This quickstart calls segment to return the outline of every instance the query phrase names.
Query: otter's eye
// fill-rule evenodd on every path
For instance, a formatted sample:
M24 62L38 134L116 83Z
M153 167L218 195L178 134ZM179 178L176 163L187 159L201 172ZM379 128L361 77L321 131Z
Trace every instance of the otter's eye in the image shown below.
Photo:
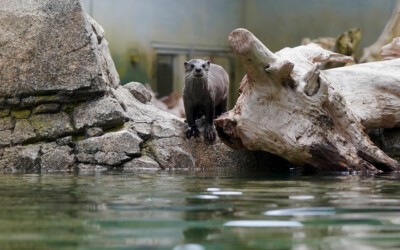
M204 64L202 64L202 68L205 69L206 65Z
M193 64L190 65L190 66L192 70L195 66Z

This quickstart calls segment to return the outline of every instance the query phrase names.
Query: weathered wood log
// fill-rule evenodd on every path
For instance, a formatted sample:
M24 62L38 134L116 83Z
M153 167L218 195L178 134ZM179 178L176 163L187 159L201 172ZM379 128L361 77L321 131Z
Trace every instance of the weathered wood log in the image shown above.
M319 64L330 61L339 62L352 61L349 57L325 50L316 45L300 46L292 49L286 48L274 54L267 48L250 32L244 29L237 29L230 34L229 43L232 49L240 58L245 68L247 74L241 84L241 93L234 108L214 121L222 140L229 146L236 148L243 147L250 150L263 150L280 156L295 164L305 164L310 165L319 170L348 171L370 171L374 172L399 170L400 164L389 157L371 142L360 119L343 96L331 82L338 82L333 73L346 74L339 70L356 66L357 65L325 71L319 71ZM357 79L362 82L367 79L369 84L373 84L375 79L367 78ZM350 74L357 72L361 74L366 71L355 68ZM400 69L399 62L391 67Z
M368 129L379 128L388 128L399 127L400 123L400 59L395 60L374 62L353 65L346 67L332 69L324 71L324 75L328 78L331 84L341 95L346 101L349 108L361 119L361 123Z
M376 62L365 64L360 64L337 68L323 71L328 78L333 88L343 96L347 103L348 108L352 110L361 120L362 125L368 129L381 128L391 128L400 126L400 75L399 71L400 67L400 60L392 60L389 62ZM311 44L307 46L301 46L293 48L285 48L275 54L293 61L302 66L295 69L302 71L301 75L310 70L315 63L333 62L336 63L351 63L352 58L346 57L340 54L334 53L324 50L317 46Z
M391 43L387 44L382 47L380 52L382 61L383 60L390 60L400 58L400 37L395 37L392 41Z
M381 60L380 53L380 49L385 45L389 43L394 38L400 36L400 0L398 0L390 18L381 34L375 43L365 48L364 47L362 58L361 56L360 62L368 62L377 61Z

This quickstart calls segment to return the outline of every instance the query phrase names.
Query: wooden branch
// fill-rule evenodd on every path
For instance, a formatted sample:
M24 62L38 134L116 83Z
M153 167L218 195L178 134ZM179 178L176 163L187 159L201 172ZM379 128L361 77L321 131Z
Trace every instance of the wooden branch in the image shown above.
M391 128L400 126L400 60L393 60L385 62L376 62L365 64L359 64L326 70L323 71L328 78L333 88L341 94L346 101L348 108L352 110L355 115L361 119L362 125L369 129L378 128ZM316 45L311 44L292 48L286 48L275 53L284 58L292 58L292 62L302 67L295 67L297 74L302 75L311 70L316 64L329 62L338 63L352 63L352 58L323 49Z
M400 36L400 0L397 0L397 3L392 13L391 17L387 23L384 29L376 42L368 47L364 48L363 55L360 60L360 62L368 62L377 61L381 60L380 53L380 49L385 45L389 43L394 38Z
M236 148L241 147L251 150L263 150L280 156L295 164L308 164L320 170L347 171L390 171L399 169L399 164L371 143L358 116L348 106L347 102L331 83L332 75L318 69L320 63L330 61L346 61L352 58L322 49L316 45L301 46L293 49L287 48L274 54L270 51L251 33L244 29L237 29L230 34L229 43L232 49L240 58L245 68L247 75L241 84L242 92L235 106L232 110L215 120L220 136L226 144Z
M400 58L400 37L397 37L393 39L392 42L382 47L380 52L382 61L383 60L390 60Z

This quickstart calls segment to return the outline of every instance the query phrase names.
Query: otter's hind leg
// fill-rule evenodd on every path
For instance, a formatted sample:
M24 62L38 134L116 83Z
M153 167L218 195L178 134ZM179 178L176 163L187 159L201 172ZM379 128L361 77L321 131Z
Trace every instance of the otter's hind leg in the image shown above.
M208 105L208 107L206 107L205 114L206 122L204 132L204 137L210 142L211 142L215 141L216 137L216 132L214 127L213 122L215 115L215 109L214 105Z

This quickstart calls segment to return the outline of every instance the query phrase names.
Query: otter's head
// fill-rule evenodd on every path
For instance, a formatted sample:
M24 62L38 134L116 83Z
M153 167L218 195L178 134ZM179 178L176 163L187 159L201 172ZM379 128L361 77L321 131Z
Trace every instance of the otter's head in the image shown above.
M193 59L184 63L185 69L185 74L188 78L188 76L199 79L204 78L208 76L208 71L210 67L210 61L206 60L197 59Z

